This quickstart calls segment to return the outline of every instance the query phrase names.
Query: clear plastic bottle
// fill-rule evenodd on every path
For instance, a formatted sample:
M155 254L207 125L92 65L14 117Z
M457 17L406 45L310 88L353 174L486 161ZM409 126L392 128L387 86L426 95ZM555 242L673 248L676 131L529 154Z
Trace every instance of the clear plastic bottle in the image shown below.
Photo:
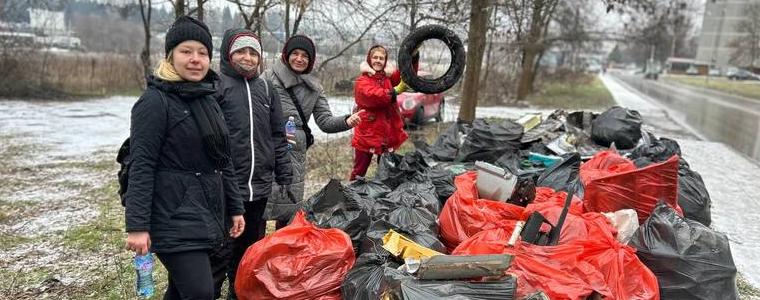
M154 281L152 275L153 268L154 264L154 259L152 254L150 252L144 255L136 255L134 258L134 263L137 275L136 286L136 290L138 297L143 298L148 298L154 295L155 290Z
M286 132L287 135L291 136L295 136L296 130L295 117L293 116L289 116L288 121L287 121L285 126ZM290 150L294 147L292 143L288 143L288 150Z

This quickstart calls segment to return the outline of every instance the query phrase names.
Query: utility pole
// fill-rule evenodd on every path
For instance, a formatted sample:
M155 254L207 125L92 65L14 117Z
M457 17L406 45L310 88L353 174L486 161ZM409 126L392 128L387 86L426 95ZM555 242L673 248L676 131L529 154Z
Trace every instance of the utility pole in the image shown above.
M724 1L721 4L721 11L720 20L719 20L717 33L715 39L713 51L711 60L708 71L708 76L706 76L705 85L709 85L709 70L712 69L714 64L716 64L718 47L720 47L720 41L722 33L723 24L725 19L726 7Z

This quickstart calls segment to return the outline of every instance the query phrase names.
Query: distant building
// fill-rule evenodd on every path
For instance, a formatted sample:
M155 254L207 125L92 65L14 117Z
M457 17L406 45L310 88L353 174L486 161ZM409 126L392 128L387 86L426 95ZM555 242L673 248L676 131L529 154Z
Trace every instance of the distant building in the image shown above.
M30 27L37 32L46 35L63 35L68 33L66 25L63 11L51 11L43 9L39 9L29 8L30 22Z
M719 68L724 68L730 64L730 60L736 49L730 45L735 39L740 38L745 34L737 31L736 28L739 23L746 18L744 12L747 5L754 3L760 3L760 0L706 0L704 17L700 35L696 60L716 64Z

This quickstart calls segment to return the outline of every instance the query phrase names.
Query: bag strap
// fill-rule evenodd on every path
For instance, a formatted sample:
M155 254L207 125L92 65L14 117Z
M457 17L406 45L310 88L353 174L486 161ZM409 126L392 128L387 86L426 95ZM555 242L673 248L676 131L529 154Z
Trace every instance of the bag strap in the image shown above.
M297 110L300 117L303 125L302 128L307 135L311 135L311 130L308 125L308 123L303 112L300 104L294 93L291 88L286 88L283 82L279 77L275 75L275 76L278 80L282 86L288 93Z

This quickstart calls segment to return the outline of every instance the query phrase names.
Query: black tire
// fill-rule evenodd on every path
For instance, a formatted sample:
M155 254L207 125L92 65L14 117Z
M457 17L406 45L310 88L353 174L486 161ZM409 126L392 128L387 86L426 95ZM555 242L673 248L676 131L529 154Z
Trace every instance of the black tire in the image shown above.
M442 122L444 121L445 103L445 98L442 98L439 109L435 118L437 122Z
M461 78L466 61L466 57L463 45L459 37L451 30L439 25L426 25L420 27L405 38L400 47L398 56L399 68L401 76L405 83L417 92L428 94L440 93L452 87ZM433 79L426 79L417 76L413 69L412 62L412 51L428 39L437 39L442 41L449 48L451 56L451 62L449 68L441 77Z

